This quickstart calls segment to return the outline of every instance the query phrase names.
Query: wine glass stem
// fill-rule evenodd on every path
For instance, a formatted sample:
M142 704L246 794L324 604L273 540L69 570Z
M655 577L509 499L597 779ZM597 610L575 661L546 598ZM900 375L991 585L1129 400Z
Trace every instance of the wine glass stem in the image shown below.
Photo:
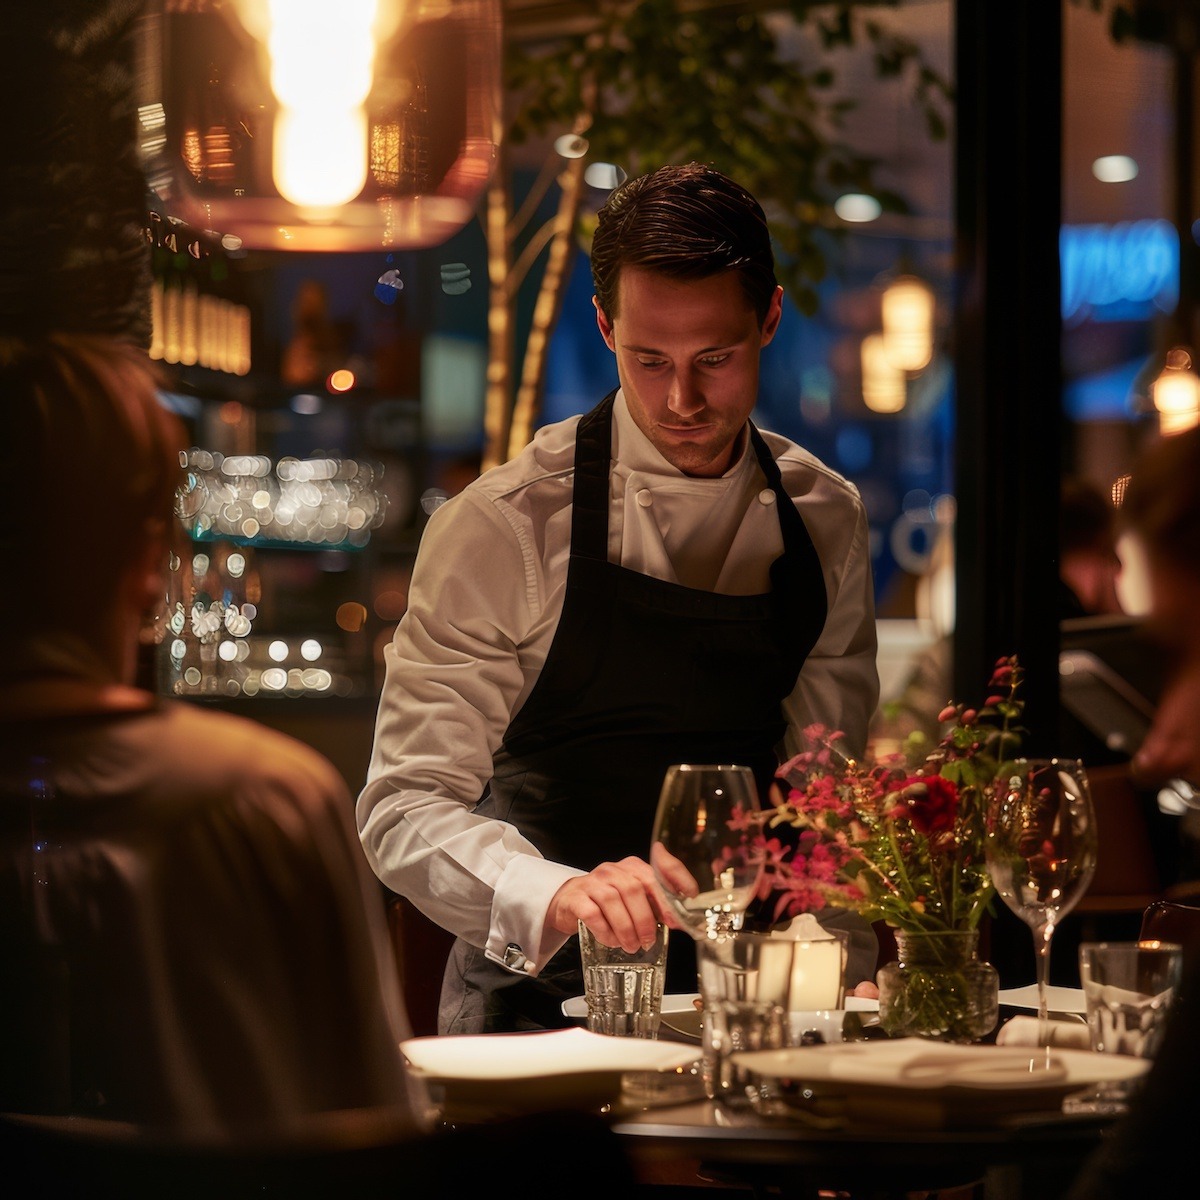
M1048 1000L1049 969L1051 940L1053 926L1047 928L1036 941L1036 957L1038 1000L1038 1045L1048 1048L1050 1040Z

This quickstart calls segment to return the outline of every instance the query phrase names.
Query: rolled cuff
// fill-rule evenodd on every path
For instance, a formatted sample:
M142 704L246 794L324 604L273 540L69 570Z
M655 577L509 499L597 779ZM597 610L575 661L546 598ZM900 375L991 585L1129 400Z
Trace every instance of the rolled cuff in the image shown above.
M566 941L569 935L549 928L546 919L551 901L563 884L586 873L530 855L517 855L505 868L496 885L491 912L491 924L484 951L487 958L512 971L536 976L548 960Z

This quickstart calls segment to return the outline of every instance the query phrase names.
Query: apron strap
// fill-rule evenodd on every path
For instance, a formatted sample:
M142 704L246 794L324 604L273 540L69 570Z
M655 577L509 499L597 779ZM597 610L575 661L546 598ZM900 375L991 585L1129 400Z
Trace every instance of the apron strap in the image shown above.
M608 559L609 473L611 454L611 416L617 389L613 389L599 404L581 418L577 432L574 465L573 503L570 552L571 556L606 563Z

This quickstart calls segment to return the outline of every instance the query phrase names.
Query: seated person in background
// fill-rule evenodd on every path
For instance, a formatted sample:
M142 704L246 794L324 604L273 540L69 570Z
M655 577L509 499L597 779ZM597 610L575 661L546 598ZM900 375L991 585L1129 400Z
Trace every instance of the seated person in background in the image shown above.
M1178 778L1200 787L1200 623L1195 618L1200 609L1200 427L1157 441L1135 466L1122 511L1146 551L1153 605L1150 623L1173 656L1174 670L1159 701L1153 726L1133 760L1134 769L1146 783ZM1144 1086L1123 1118L1084 1170L1070 1194L1070 1200L1125 1200L1138 1195L1190 1195L1195 1189L1194 1121L1196 1080L1200 1077L1200 955L1193 947L1185 952L1184 978L1164 1038Z
M1101 490L1082 478L1069 477L1063 480L1060 497L1059 530L1060 619L1088 616L1117 615L1123 612L1116 585L1122 565L1116 547L1117 539L1115 509Z
M146 354L112 338L61 335L30 344L8 341L0 351L0 388L6 413L0 475L19 507L2 526L0 552L7 569L0 613L0 1111L82 1114L184 1132L242 1133L333 1110L384 1108L402 1129L421 1126L424 1094L406 1075L397 1043L408 1033L377 890L354 832L349 797L329 763L303 745L244 720L161 699L132 686L141 622L164 595L171 505L184 431L160 405Z

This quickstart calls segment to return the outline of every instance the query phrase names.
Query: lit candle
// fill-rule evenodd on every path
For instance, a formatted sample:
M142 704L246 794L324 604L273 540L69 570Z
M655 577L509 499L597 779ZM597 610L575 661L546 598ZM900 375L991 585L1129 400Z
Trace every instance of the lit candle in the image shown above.
M791 975L787 1007L792 1012L840 1008L842 1000L844 957L844 944L838 937L816 940L801 940L794 942L791 960Z

